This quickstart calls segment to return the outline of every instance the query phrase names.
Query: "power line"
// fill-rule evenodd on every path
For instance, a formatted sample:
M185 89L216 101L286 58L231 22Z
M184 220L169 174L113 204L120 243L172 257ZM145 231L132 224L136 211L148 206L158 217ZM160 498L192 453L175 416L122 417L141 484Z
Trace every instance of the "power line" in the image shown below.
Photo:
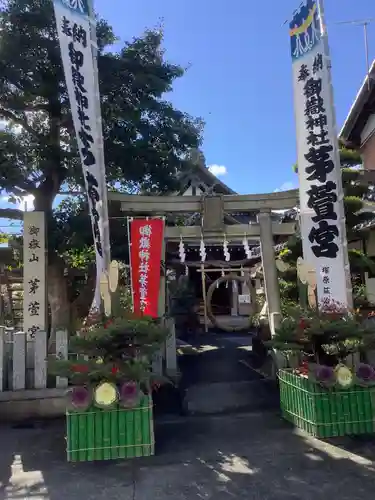
M369 19L357 20L353 20L337 22L334 24L341 25L354 25L363 27L364 39L365 58L366 62L367 82L368 90L370 90L370 67L369 56L368 33L368 26L374 22L375 22L375 18L367 18Z

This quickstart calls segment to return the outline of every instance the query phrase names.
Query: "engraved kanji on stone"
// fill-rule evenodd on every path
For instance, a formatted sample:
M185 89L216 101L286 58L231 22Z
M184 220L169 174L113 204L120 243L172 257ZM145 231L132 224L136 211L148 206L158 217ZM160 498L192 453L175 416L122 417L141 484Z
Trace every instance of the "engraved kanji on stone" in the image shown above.
M29 249L33 250L38 249L40 249L40 241L34 238L29 241L29 246L28 244Z
M40 329L37 325L32 325L32 326L28 328L27 332L30 336L30 338L35 338L36 333L41 330Z
M40 303L37 301L33 301L29 303L28 307L28 311L31 317L32 316L39 316L40 307Z
M39 256L37 256L35 252L32 252L29 258L29 262L39 262Z
M34 225L30 225L28 229L28 232L30 236L38 236L40 231L40 228Z
M31 294L35 294L39 288L40 280L39 278L33 278L28 281L29 286L29 293Z

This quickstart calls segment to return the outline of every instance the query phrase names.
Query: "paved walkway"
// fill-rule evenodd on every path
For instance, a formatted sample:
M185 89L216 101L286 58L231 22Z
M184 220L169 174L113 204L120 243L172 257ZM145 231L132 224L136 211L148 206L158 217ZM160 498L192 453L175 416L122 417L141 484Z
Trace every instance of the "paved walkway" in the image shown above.
M336 446L316 440L295 431L272 413L254 413L247 415L212 417L196 417L159 424L157 430L158 455L148 460L98 463L70 464L65 462L63 421L44 424L31 428L17 429L5 426L0 428L1 455L0 462L1 499L66 500L118 500L190 500L194 499L221 500L323 500L337 498L341 500L373 500L375 483L375 438L369 441L345 439L335 441Z
M252 338L251 334L210 333L206 335L199 335L190 343L194 354L187 354L180 357L179 365L182 372L181 386L186 389L184 406L188 414L215 414L227 412L262 410L279 407L278 391L275 385L271 384L252 368Z
M251 344L252 338L250 334L245 334L241 335L237 334L210 333L208 334L201 334L188 342L194 350L195 348L195 354L190 354L180 357L180 367L182 370L183 382L187 387L193 385L205 383L212 383L233 382L253 380L260 377L258 375L244 366L240 361L248 358L251 354Z

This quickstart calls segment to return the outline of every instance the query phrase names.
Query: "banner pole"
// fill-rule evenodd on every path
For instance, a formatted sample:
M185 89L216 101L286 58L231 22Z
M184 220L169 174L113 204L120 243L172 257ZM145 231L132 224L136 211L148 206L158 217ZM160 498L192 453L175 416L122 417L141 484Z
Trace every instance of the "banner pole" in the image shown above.
M93 71L95 91L96 114L97 128L98 134L96 140L97 140L98 162L100 171L104 181L102 188L101 198L102 202L102 218L103 222L102 226L103 252L103 258L104 270L108 276L111 259L110 244L109 217L108 214L108 201L106 175L104 151L102 118L101 113L101 106L99 82L98 67L98 49L96 29L95 13L93 4L93 0L87 0L90 22L91 47L93 62Z
M352 285L349 260L345 213L343 201L344 193L342 181L341 165L336 116L336 111L334 101L334 93L332 79L331 60L327 28L325 19L324 0L317 0L319 13L324 55L327 61L327 71L329 80L328 89L330 100L330 110L332 118L333 138L332 143L334 150L334 163L338 166L339 172L336 179L338 193L340 194L338 202L339 208L339 217L338 221L340 226L340 238L342 247L346 288L346 293L347 307L352 310L353 306Z
M134 312L134 295L133 284L132 273L131 252L131 243L130 226L130 222L134 219L131 217L132 218L127 217L127 230L128 244L129 264L130 287L131 291L132 312Z

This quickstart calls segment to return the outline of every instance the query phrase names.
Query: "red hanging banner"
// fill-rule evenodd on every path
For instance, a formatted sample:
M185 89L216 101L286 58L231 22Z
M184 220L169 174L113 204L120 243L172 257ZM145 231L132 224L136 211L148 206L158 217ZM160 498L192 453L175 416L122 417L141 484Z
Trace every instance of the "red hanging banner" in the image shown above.
M158 317L158 308L160 277L160 271L164 230L164 219L133 219L130 223L130 238L131 243L130 250L131 279L133 295L133 308L135 314L141 314L153 317Z

